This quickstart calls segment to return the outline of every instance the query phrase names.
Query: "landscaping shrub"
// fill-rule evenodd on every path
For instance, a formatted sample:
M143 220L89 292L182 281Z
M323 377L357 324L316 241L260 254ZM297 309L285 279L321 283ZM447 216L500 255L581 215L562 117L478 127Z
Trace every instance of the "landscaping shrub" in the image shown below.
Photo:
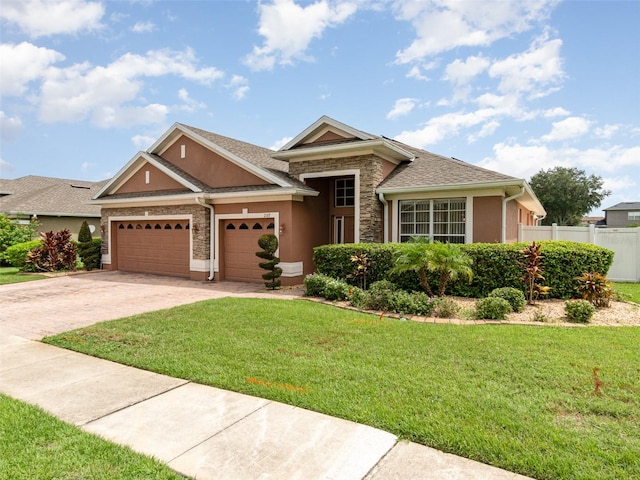
M25 225L21 224L9 219L6 215L0 213L0 265L9 262L9 260L6 256L6 250L10 247L14 245L31 241L36 235L38 225L37 221L32 219L29 224Z
M334 301L341 301L349 299L349 293L350 289L354 288L342 280L333 279L329 279L325 285L324 292L324 296L327 300Z
M458 304L450 298L444 297L439 297L434 299L432 303L432 315L438 318L455 318L459 312L460 308Z
M511 305L506 299L499 297L486 297L488 298L481 299L476 302L476 306L475 317L479 319L487 319L502 320L506 319L507 314L513 312Z
M324 292L327 284L332 278L326 275L319 273L315 273L306 276L303 282L305 289L304 296L319 297L324 297Z
M606 277L596 272L586 272L576 279L578 283L576 290L582 299L586 300L593 304L596 308L609 307L611 300L613 291L612 284L608 281Z
M87 222L84 220L79 231L77 248L78 254L83 264L85 269L89 271L100 268L101 254L101 239L93 239Z
M75 243L71 239L71 232L67 229L63 229L57 232L50 231L41 233L41 242L40 246L28 252L26 262L35 266L38 270L51 271L69 270L74 271L76 268L77 248Z
M595 312L595 307L589 302L585 300L569 300L565 302L565 312L569 322L580 323L588 323Z
M371 284L370 288L367 292L367 310L378 310L390 312L393 311L392 296L397 288L391 281L385 280L380 280Z
M523 292L517 288L509 287L503 287L492 290L488 295L488 297L493 298L503 298L509 303L511 307L514 312L522 312L526 303L526 299Z
M362 289L358 287L351 287L349 294L349 298L350 305L356 308L363 310L368 310L368 293Z
M264 262L259 262L259 267L267 271L262 275L265 286L274 290L282 284L279 278L282 274L283 270L277 266L280 262L280 259L274 255L278 248L278 238L273 234L264 234L259 237L258 242L258 246L263 250L256 252L256 256L265 260Z
M400 314L408 314L424 316L430 316L433 310L433 303L428 295L423 292L407 292L403 290L394 290L389 298L390 304L390 311Z
M9 264L17 268L21 271L36 271L35 265L27 262L28 253L32 250L39 247L41 244L41 240L33 240L25 242L12 245L5 250L5 258Z
M473 279L471 283L464 281L451 282L448 287L448 295L478 298L486 297L492 290L502 287L522 288L522 267L518 264L522 256L520 251L526 247L527 243L497 244L474 243L461 245L462 250L473 258ZM314 248L314 262L319 272L338 278L346 278L354 271L351 256L365 252L371 264L367 271L367 284L384 279L390 279L401 289L409 291L423 291L417 273L412 271L401 273L391 273L396 252L401 252L408 244L362 244L326 245ZM542 246L545 284L551 288L549 298L570 298L575 295L576 278L586 271L599 272L605 276L613 260L613 252L605 248L589 244L564 241L541 241ZM439 277L433 272L427 272L429 284L435 285L439 283ZM356 278L347 280L353 285L357 284Z

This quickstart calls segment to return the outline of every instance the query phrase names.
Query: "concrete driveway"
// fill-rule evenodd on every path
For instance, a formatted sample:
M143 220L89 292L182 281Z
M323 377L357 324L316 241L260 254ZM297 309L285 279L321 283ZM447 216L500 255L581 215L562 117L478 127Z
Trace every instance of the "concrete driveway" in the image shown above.
M52 277L42 280L0 286L0 333L13 335L33 340L104 321L214 298L229 296L295 298L298 290L284 289L275 293L268 293L263 285L234 282L202 282L176 278L121 272L97 271Z

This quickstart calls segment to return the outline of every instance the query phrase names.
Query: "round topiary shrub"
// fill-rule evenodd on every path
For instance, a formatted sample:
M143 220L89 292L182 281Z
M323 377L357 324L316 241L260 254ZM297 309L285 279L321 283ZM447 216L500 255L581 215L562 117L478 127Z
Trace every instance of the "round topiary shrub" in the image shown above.
M394 283L387 280L380 280L372 284L367 292L367 309L372 310L393 311L393 305L392 298L397 288Z
M361 309L368 309L367 301L368 297L367 292L366 292L360 288L356 287L352 287L349 291L349 298L350 305L356 308Z
M481 299L476 302L476 308L475 317L479 319L487 319L502 320L506 319L506 316L513 311L509 302L503 298L497 297L486 297L488 298Z
M589 301L583 300L569 300L565 302L565 312L569 322L578 323L588 323L595 312L596 308Z
M488 297L495 298L502 298L508 302L514 312L523 312L526 301L524 293L520 290L516 288L510 287L503 287L501 288L497 288L491 291L488 295Z

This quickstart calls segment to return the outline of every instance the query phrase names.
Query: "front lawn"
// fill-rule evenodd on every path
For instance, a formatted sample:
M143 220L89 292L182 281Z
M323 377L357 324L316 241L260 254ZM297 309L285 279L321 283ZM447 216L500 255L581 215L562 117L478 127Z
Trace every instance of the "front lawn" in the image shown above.
M134 452L129 448L118 446L63 422L35 407L0 394L0 478L16 480L27 479L57 479L130 480L146 478L161 479L184 479L165 465L150 458Z
M385 319L307 301L223 298L108 322L47 338L45 342L160 373L239 392L280 401L380 428L412 441L540 479L640 479L640 328L571 328L506 325L444 325ZM596 393L594 371L602 386Z
M42 279L47 278L47 277L43 275L33 274L27 274L19 272L18 268L12 267L0 267L0 285L7 284L23 282Z
M626 301L630 301L635 303L640 304L640 283L634 283L614 282L614 290L620 295L622 300Z

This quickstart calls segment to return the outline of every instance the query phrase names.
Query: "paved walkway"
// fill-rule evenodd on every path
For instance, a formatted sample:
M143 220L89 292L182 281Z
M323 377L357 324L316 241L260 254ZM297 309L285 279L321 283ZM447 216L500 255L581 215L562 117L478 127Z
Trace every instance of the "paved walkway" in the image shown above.
M416 444L398 441L394 435L377 429L279 403L172 378L80 354L26 339L66 330L98 321L204 299L230 295L247 296L263 295L254 285L181 283L175 279L101 272L0 287L0 392L43 408L59 418L112 441L157 458L184 475L200 479L365 479L369 480L414 479L453 479L524 480L522 476ZM117 293L125 298L102 310L87 294L90 290L103 300ZM16 312L11 303L21 305L30 312ZM284 291L275 295L293 299L295 294ZM11 334L20 329L25 335ZM28 327L23 322L37 324Z

